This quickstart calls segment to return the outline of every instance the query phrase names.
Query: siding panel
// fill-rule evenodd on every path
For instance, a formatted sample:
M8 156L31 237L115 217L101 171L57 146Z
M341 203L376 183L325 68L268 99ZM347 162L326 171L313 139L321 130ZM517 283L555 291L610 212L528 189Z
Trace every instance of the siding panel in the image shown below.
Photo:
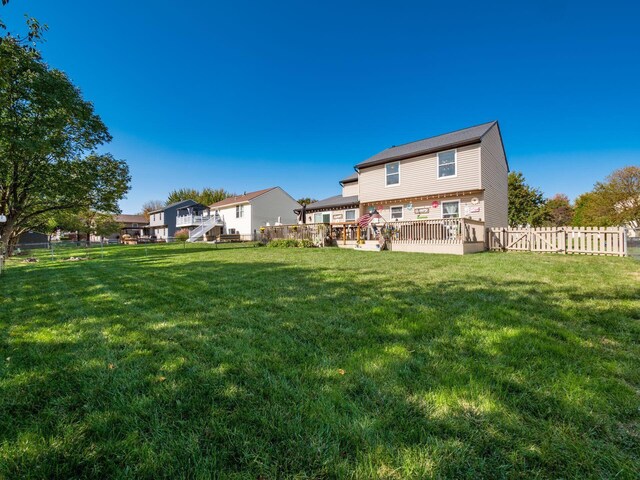
M481 176L482 186L485 190L484 194L486 213L485 223L487 228L506 227L508 223L508 171L505 154L502 145L498 125L494 125L484 136L481 143Z
M455 191L481 189L480 168L481 148L480 144L457 148L457 173L456 177L437 179L437 154L434 153L400 161L400 185L385 187L385 164L361 169L359 177L359 196L360 202L368 202L424 195L430 195Z

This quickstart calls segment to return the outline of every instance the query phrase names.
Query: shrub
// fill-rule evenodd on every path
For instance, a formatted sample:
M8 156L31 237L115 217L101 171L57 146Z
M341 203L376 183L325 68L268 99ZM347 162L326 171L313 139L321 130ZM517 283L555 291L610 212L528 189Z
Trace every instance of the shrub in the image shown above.
M271 241L267 245L268 247L277 248L310 248L314 247L313 241L307 240L285 239L276 239Z

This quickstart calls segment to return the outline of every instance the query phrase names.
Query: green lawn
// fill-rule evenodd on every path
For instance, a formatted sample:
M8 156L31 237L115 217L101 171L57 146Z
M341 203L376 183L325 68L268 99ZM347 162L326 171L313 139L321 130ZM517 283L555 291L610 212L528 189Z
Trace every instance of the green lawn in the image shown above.
M53 260L45 254L36 265L12 260L0 281L0 478L490 478L637 478L640 467L640 263L631 259L550 255L485 253L460 257L417 254L358 252L334 249L292 249L161 245L91 249L88 261L62 262L63 256L85 252L59 251Z

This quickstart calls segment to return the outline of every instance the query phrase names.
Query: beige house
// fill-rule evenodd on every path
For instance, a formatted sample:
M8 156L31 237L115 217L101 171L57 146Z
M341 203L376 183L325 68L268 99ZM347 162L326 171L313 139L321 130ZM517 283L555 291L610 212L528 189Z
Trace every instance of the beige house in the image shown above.
M340 181L343 194L311 204L307 208L307 222L314 223L344 224L344 240L352 240L352 228L348 224L367 212L376 211L381 215L383 223L392 229L391 241L394 250L431 251L445 251L449 253L465 253L484 249L484 232L487 227L507 227L508 211L507 179L509 170L498 122L495 121L387 149L355 165L356 173ZM356 216L349 212L357 208Z

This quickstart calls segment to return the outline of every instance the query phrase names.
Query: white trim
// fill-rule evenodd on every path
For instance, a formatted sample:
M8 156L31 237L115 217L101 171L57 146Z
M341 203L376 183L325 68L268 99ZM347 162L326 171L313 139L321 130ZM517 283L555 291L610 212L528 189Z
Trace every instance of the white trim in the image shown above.
M311 215L313 215L313 222L314 224L319 223L333 223L331 222L332 218L332 214L331 211L325 211L321 212L315 212ZM323 217L323 221L321 222L316 222L315 217L316 219L315 215L322 215ZM324 222L324 215L329 215L329 220L328 222Z
M441 201L439 206L441 210L441 219L458 218L462 218L461 205L461 200L459 199L452 200L450 199L446 199L448 200ZM444 203L457 203L458 205L458 217L444 217Z
M389 217L391 221L400 221L404 219L404 206L402 205L390 205L389 208ZM392 209L394 208L400 208L401 210L401 216L402 217L398 218L393 217L393 213Z
M358 217L358 214L356 209L345 209L344 212L344 217L345 221L352 221L352 220L347 219L347 212L354 212L354 216L353 221L354 221L356 221Z
M401 175L400 160L396 161L388 162L384 164L385 176L385 188L390 187L395 187L400 185L401 183ZM398 167L398 173L397 171L398 178L398 182L394 184L389 184L387 183L388 175L387 170L387 166L396 163L397 163ZM396 174L392 174L390 175L394 175Z
M457 167L457 147L456 149L446 150L436 153L436 176L438 180L442 179L455 178L457 177L458 168ZM447 153L453 151L454 153L454 174L446 176L440 176L439 171L440 164L439 163L439 155L443 153Z

